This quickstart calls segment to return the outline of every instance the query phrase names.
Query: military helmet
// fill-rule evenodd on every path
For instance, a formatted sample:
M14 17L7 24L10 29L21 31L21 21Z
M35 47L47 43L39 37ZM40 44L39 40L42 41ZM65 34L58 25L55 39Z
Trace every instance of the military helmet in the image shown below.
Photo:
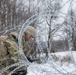
M18 33L16 32L11 32L10 34L16 37L17 40L18 38Z
M31 26L28 26L26 27L24 32L32 36L33 38L35 36L36 32L35 28Z

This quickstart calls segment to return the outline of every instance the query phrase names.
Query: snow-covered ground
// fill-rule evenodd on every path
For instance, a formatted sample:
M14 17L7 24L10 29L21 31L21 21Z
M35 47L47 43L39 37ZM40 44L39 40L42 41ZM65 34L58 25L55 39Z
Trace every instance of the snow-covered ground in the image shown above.
M56 53L51 54L51 58L48 59L46 62L46 63L41 63L41 64L33 63L28 67L28 70L27 69L28 72L27 75L76 75L76 64L74 60L76 60L76 52L74 51L73 52L66 51L66 52L56 52ZM53 59L50 59L53 58ZM71 54L72 53L72 54ZM54 57L53 56L54 56ZM73 59L74 59L74 60Z

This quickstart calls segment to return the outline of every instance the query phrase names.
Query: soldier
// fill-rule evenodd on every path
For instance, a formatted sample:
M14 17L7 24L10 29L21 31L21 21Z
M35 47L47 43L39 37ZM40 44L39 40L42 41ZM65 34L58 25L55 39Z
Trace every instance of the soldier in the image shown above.
M30 52L31 54L35 51L31 51L36 49L31 48L33 49L30 50L30 49L33 44L34 40L33 42L33 38L35 37L35 28L31 26L27 26L24 32L23 39L22 38L23 49L25 54L30 62L32 62L32 59L31 61L29 54L30 56ZM18 48L17 46L18 40L18 34L15 32L11 32L9 36L8 34L8 36L4 43L5 43L5 45L7 48L9 55L9 57L13 60L15 61L13 62L17 62L18 60L18 50L17 52ZM30 51L28 51L29 49Z
M7 37L5 36L2 38L0 38L1 42L0 40L0 69L2 69L9 65L13 64L17 62L18 62L18 50L17 52L18 48L18 44L17 46L18 39L17 41L18 35L16 32L11 32ZM8 73L13 69L11 69L6 72ZM7 74L2 74L5 75Z
M29 61L32 62L34 61L30 57L31 54L33 54L34 51L36 50L33 48L31 49L31 47L33 44L34 41L33 40L34 37L35 37L35 33L37 33L35 32L35 28L31 26L27 26L22 37L23 52L24 51L24 53ZM12 75L26 75L27 74L27 67L23 67L13 73ZM32 51L32 49L34 50L33 52L31 52ZM31 49L31 50L30 49Z
M34 45L34 41L35 43L34 39L36 32L35 28L31 26L27 26L24 32L24 35L22 41L23 39L22 43L23 45L23 49L24 53L30 62L32 62L31 57L31 55L35 52Z

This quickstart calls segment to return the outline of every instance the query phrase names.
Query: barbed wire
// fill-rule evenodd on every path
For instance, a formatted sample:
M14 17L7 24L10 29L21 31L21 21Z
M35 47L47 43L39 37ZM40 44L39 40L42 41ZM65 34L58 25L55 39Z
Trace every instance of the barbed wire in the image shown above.
M19 46L19 52L23 54L20 54L21 57L22 55L21 59L22 59L26 58L24 59L29 62L27 58L24 54L23 50L22 49L21 41L22 37L23 34L25 29L23 28L27 28L25 27L31 24L31 23L38 19L38 17L43 16L48 16L52 14L48 11L46 11L36 14L30 18L23 24L21 29L20 32L18 40ZM53 62L51 63L54 70L55 68L56 72L57 70L59 74L66 75L76 75L76 74L73 74L74 71L70 73L66 71L68 73L64 73L63 70L65 69L60 68L57 64L53 64ZM11 66L5 67L7 68L2 69L2 74L5 70L6 72L6 69L8 69L13 66L19 65L19 63L15 64ZM75 2L76 4L76 1L74 0L68 0L67 2L62 5L61 9L70 1ZM60 12L59 11L57 12L51 15L56 16L58 16L56 15ZM42 49L41 44L39 44L39 47L42 51L43 49L43 47ZM59 29L60 29L61 26L62 27L62 26L64 22L61 24L60 25L60 26L56 31L55 32ZM0 33L2 33L5 32L4 35L5 34L7 33L4 31L6 31L7 30L5 30L1 32ZM12 28L8 30L7 32L14 29L15 28ZM68 10L71 6L72 7L70 3ZM68 16L69 15L64 13L64 15ZM75 64L76 67L76 62L72 64ZM65 16L64 19L65 20L66 20ZM72 51L70 52L73 54ZM73 55L72 56L73 59ZM23 66L22 64L21 66ZM68 12L69 12L70 11L68 11ZM62 14L63 14L63 13L62 12ZM40 43L40 42L39 41L39 43ZM12 72L11 71L11 73L12 73ZM10 74L9 73L9 75L10 75Z

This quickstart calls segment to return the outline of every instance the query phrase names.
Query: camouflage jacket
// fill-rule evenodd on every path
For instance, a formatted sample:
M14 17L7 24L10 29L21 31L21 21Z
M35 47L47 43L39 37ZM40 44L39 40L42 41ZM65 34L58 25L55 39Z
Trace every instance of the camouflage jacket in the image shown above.
M7 36L9 37L4 41L4 45L6 46L9 57L16 62L17 60L18 62L18 47L17 43L16 43L14 38L12 37Z
M0 36L0 61L7 56L7 50L4 44L4 42L7 37L8 36Z
M27 55L25 56L31 58L34 54L36 50L35 41L34 40L28 41L23 37L22 38L22 42L24 54Z

